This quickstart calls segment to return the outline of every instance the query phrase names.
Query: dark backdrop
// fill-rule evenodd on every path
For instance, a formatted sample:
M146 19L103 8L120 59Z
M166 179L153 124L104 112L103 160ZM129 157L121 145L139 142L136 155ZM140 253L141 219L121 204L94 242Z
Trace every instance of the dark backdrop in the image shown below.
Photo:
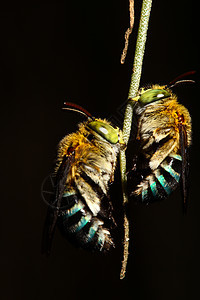
M1 48L0 70L1 76L1 126L3 130L1 142L2 153L1 173L2 177L0 223L1 299L79 299L83 297L99 299L165 299L197 299L199 294L199 226L200 203L199 198L199 80L196 74L197 84L184 86L177 88L180 101L190 110L193 121L193 145L191 151L190 202L187 216L182 215L180 190L179 189L167 200L148 207L130 205L131 229L131 242L127 278L123 281L119 280L121 249L117 248L112 254L104 257L88 253L75 248L56 231L52 252L48 259L40 254L40 246L43 224L46 212L46 204L41 200L40 188L44 178L51 171L58 141L66 134L75 130L78 122L82 120L81 116L60 110L65 100L72 101L83 106L96 116L105 117L115 114L116 110L127 98L141 1L136 1L135 8L136 20L125 65L120 65L120 56L124 41L124 33L129 24L128 1L76 1L28 1L24 3L18 1L1 4L0 14ZM150 22L141 85L158 82L166 84L179 74L191 70L198 70L199 19L197 1L162 1L154 0ZM113 189L113 201L120 204L121 198L120 193Z

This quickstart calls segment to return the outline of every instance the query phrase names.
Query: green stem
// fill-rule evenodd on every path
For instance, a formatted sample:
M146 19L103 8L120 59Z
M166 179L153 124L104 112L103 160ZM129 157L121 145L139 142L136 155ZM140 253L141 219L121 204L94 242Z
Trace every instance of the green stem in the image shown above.
M147 34L149 19L151 10L152 0L144 0L142 5L140 21L137 38L133 68L133 72L131 77L131 81L129 90L128 99L134 98L136 95L139 88L140 80L141 76L144 53ZM129 238L129 222L126 213L125 207L128 202L128 198L126 184L127 186L126 165L126 159L125 150L120 151L120 166L122 186L123 195L124 215L124 249L123 258L120 276L120 279L123 279L125 277L128 258ZM123 139L127 145L129 140L131 129L133 113L133 109L135 102L130 100L127 105L124 118L123 131Z

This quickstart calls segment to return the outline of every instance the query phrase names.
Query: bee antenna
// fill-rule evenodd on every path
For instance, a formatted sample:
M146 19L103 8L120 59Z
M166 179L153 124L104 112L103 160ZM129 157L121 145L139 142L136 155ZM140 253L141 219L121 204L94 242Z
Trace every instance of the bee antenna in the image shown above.
M64 109L74 111L79 113L82 114L88 118L95 119L92 116L87 110L80 106L76 104L69 102L64 102L64 104L66 107L61 108Z
M172 88L180 84L189 83L197 83L193 80L181 80L177 81L173 84L169 86L170 85L166 86L171 89Z
M182 74L178 76L170 82L167 86L167 87L171 88L180 83L196 83L192 80L179 80L182 79L188 76L195 74L196 72L194 69L193 71L189 71Z

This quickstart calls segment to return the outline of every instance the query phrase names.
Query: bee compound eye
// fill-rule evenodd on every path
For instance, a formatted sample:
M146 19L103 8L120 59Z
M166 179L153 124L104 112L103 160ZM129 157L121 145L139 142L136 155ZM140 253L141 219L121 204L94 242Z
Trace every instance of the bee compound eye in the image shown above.
M142 94L139 99L138 101L143 105L146 105L153 102L166 98L170 97L170 93L167 91L163 89L150 89L143 93Z
M112 144L116 144L118 141L119 140L118 135L118 128L116 129L114 128L110 125L101 121L96 120L89 123L88 126L102 137Z

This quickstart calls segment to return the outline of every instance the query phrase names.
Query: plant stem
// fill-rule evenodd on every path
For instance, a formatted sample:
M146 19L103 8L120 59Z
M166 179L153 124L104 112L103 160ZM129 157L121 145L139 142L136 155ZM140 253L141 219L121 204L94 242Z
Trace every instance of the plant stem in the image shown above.
M128 98L129 100L125 112L123 128L123 138L125 143L128 144L131 129L133 113L133 109L135 102L130 100L135 97L139 88L140 80L141 76L144 53L147 34L149 20L152 2L152 0L143 0L140 20L137 38L133 68L133 69L129 91ZM122 186L123 197L124 213L124 248L122 264L120 276L120 279L123 279L125 277L128 258L129 238L129 221L127 217L126 210L126 205L128 202L127 187L126 164L126 159L125 150L120 151L120 166Z

